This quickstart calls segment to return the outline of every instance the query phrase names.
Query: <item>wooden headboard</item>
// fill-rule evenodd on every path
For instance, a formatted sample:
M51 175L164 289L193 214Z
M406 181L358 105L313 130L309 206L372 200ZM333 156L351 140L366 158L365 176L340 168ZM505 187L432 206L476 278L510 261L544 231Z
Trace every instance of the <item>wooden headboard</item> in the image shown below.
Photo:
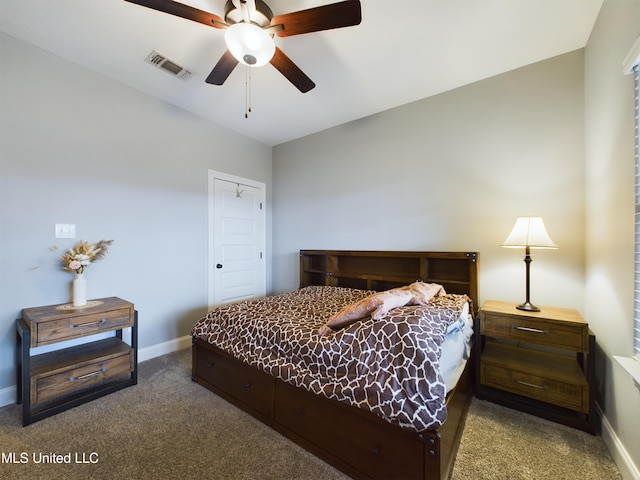
M430 283L442 284L448 293L466 294L472 299L474 310L478 310L478 252L425 252L403 251L360 251L338 250L300 250L300 287L311 285L327 285L381 291L409 284L419 280Z

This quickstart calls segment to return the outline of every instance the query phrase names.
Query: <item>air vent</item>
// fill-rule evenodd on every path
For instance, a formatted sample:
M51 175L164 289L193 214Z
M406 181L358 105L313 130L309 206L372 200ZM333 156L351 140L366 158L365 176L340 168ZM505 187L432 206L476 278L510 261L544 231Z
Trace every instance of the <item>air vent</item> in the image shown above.
M191 72L180 66L165 56L159 53L154 50L149 54L145 60L148 63L155 66L160 69L172 75L181 79L186 80L191 77Z

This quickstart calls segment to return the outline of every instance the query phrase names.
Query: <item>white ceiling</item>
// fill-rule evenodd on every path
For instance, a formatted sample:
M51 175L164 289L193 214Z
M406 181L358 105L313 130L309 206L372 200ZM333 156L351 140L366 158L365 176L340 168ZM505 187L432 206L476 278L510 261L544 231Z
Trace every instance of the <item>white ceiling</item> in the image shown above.
M252 69L251 96L252 112L245 118L245 67L238 65L223 86L208 85L204 80L225 50L223 31L119 0L0 0L0 31L34 45L269 145L275 145L404 104L437 94L535 62L584 47L604 0L362 0L362 23L357 26L277 39L276 43L318 86L303 95L270 65ZM143 62L153 49L194 73L187 81L178 79ZM266 0L275 15L331 3L338 0ZM224 0L182 0L195 7L224 17Z

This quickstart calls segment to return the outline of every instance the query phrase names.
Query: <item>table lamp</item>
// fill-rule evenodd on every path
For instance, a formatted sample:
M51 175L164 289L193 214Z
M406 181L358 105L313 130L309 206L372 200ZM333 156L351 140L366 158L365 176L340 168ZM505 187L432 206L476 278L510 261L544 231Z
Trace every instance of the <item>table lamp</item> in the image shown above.
M509 248L525 248L525 256L524 260L526 267L526 301L515 308L527 311L537 312L541 310L530 302L530 264L532 260L530 254L530 249L556 249L558 248L549 237L541 217L518 217L512 230L505 241L501 246Z

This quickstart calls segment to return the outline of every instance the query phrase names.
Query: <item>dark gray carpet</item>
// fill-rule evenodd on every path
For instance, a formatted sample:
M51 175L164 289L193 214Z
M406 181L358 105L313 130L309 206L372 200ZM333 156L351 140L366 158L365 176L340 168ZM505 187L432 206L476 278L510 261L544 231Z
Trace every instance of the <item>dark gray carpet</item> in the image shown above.
M157 358L140 364L139 384L26 427L21 427L19 406L13 405L0 408L0 478L23 479L168 479L251 480L292 479L327 480L348 478L339 472L194 382L190 378L190 349ZM453 475L454 480L505 479L617 479L621 478L600 438L485 402L473 400ZM63 463L42 463L52 454L62 455ZM15 454L15 461L25 463L10 463L11 454Z

